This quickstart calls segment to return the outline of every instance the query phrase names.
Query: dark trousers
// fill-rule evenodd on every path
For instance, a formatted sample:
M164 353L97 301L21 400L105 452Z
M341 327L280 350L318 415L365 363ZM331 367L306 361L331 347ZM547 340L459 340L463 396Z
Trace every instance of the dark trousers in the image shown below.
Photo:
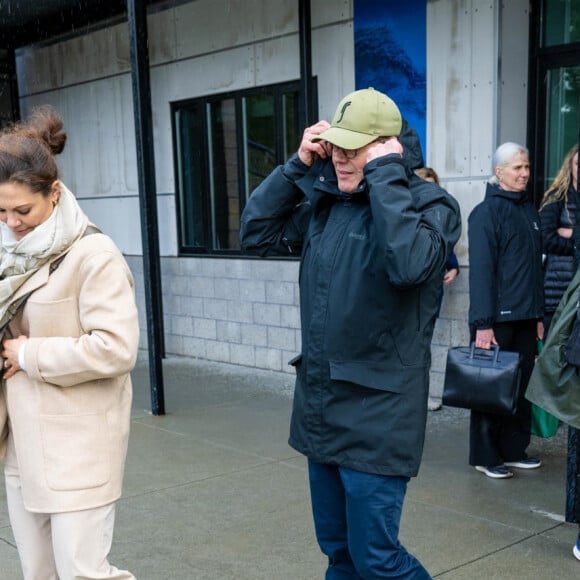
M469 465L493 466L500 465L506 461L517 461L526 457L526 450L530 442L531 412L531 404L525 397L525 392L533 369L535 356L537 351L537 324L535 320L527 320L496 324L494 328L494 333L500 349L518 352L522 355L521 362L522 378L517 411L514 415L506 416L472 411L470 425L470 442Z
M408 477L394 477L365 473L341 467L308 461L312 507L316 534L321 551L328 557L329 564L325 576L326 580L369 580L373 579L430 580L430 576L421 563L400 544L398 538L401 514L408 481Z

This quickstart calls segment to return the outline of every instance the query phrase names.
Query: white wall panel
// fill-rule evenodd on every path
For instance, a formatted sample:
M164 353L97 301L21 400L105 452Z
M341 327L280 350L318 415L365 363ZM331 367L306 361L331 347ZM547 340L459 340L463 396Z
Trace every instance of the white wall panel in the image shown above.
M130 60L127 23L124 23L43 47L29 47L21 49L17 52L17 64L19 95L24 96L65 86L89 81L130 71Z
M101 230L112 238L123 253L129 255L142 255L142 244L140 222L140 206L138 197L132 197L123 198L89 199L79 199L79 203L87 215ZM157 204L159 228L159 237L160 255L165 256L175 254L177 245L175 221L175 205L174 196L165 195L157 197Z
M314 28L346 20L352 20L353 16L353 0L337 0L333 1L323 0L311 0L311 25Z
M498 130L498 143L512 141L526 145L527 133L528 56L529 50L529 0L511 0L502 2L502 9L500 15L500 45L501 49L500 64L500 84L498 110L499 125Z
M498 84L498 18L496 2L484 2L472 0L471 15L471 43L470 47L472 76L469 94L470 106L469 140L471 157L468 166L468 175L486 179L491 173L491 157L497 143L496 119Z
M428 161L440 174L455 177L469 175L469 165L471 142L471 105L470 100L472 81L472 37L471 0L454 1L444 0L427 4L429 33L427 50L428 92Z
M300 78L299 39L298 35L295 34L290 36L278 38L268 41L261 42L255 45L254 49L255 55L255 77L254 81L256 85L261 85L282 82L289 80L295 80Z
M312 38L313 66L313 74L318 77L319 118L331 121L337 105L344 96L355 89L354 44L354 34L352 22L346 22L335 26L329 26L315 31Z
M427 163L435 168L441 177L443 186L459 200L463 219L463 233L455 249L461 264L467 264L467 218L472 209L483 198L486 181L491 172L491 156L497 144L498 44L499 0L440 0L427 3L428 33L427 46L428 106L428 154Z
M298 32L298 3L285 0L197 0L175 8L176 18L177 58L183 58L237 47L276 36Z
M177 36L176 27L177 15L175 9L165 10L151 13L148 18L149 54L150 64L153 66L163 63L170 62L177 58Z
M79 203L92 222L96 224L101 230L112 238L123 253L130 255L142 255L141 233L139 221L139 202L138 197L126 197L124 198L88 199L80 199Z
M33 96L23 100L24 113L35 105L52 104L62 116L68 136L66 148L58 159L59 165L69 187L80 197L104 197L137 194L137 184L136 153L130 80L127 75Z

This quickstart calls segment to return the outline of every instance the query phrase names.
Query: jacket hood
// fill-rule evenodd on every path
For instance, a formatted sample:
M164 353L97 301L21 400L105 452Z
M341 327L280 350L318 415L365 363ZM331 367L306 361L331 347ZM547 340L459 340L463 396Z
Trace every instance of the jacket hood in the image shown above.
M508 191L501 188L496 184L491 183L487 183L485 197L502 197L511 201L515 203L523 203L527 201L527 194L525 190L522 192L518 192Z
M401 132L399 136L399 140L403 147L403 158L410 169L414 170L425 166L420 140L417 132L408 123L406 119L403 119Z

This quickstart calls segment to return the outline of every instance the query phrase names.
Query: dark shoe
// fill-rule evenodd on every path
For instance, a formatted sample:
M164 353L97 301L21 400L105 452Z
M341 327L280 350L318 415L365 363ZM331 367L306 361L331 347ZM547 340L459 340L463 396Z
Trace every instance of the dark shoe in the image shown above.
M574 557L578 560L580 560L580 532L577 540L576 543L573 548L573 553Z
M514 476L513 472L503 465L500 465L491 467L479 466L475 466L476 470L483 473L488 477L498 479L510 478Z
M504 466L523 469L534 469L538 468L542 465L541 460L532 457L528 457L518 461L504 462Z

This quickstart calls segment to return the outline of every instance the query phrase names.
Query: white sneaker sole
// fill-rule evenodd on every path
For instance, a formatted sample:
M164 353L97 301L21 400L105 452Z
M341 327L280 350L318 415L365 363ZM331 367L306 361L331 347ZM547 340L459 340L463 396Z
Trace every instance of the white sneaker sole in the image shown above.
M574 545L573 549L573 553L574 557L578 560L580 560L580 551L577 546L578 545Z
M521 469L536 469L541 467L541 462L538 463L540 464L526 464L518 462L506 462L503 464L507 467L509 467Z
M514 474L510 471L508 473L504 474L497 474L490 471L484 466L475 466L476 470L483 473L488 477L496 479L505 479L513 477Z

